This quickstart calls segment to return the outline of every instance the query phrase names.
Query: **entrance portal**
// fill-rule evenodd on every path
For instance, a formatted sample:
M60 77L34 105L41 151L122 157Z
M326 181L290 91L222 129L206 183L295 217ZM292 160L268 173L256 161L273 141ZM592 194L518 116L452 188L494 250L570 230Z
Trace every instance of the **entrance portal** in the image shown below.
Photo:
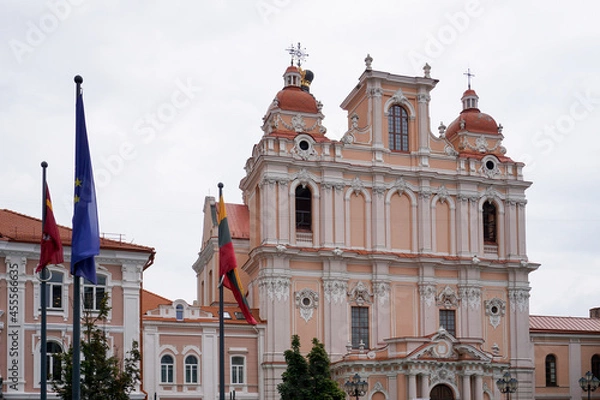
M446 385L441 384L436 386L431 390L430 399L433 400L455 400L455 398L451 388Z

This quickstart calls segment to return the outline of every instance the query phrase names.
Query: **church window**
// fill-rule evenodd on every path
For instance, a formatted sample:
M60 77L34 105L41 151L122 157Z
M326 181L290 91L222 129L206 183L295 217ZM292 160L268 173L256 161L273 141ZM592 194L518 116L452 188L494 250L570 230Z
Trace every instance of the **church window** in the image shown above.
M311 192L308 187L304 187L300 185L296 188L295 195L296 229L304 231L311 231L312 215L312 205Z
M444 309L439 311L439 325L445 329L449 333L456 338L456 317L455 310L450 310Z
M545 363L546 387L552 387L557 386L557 375L556 356L552 354L548 354L545 359Z
M491 201L486 201L483 205L483 229L484 243L495 244L497 243L497 214L496 207Z
M184 317L184 306L180 304L179 303L176 307L175 312L176 310L176 320L179 321L183 321Z
M408 113L402 106L394 105L389 109L388 118L389 146L390 150L401 151L408 152Z
M596 378L600 379L600 355L596 354L592 356L591 363L591 371Z
M351 308L351 321L352 347L358 349L361 345L365 348L369 348L369 307L357 307L355 306Z

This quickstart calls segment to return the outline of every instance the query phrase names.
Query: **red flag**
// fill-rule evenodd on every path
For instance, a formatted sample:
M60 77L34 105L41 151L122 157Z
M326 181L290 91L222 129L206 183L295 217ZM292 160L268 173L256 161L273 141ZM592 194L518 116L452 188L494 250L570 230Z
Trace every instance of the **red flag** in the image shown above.
M250 324L255 325L258 323L251 314L242 283L237 272L237 263L229 229L227 218L225 205L222 194L220 196L218 210L218 232L219 254L219 260L220 276L224 276L223 281L223 285L232 291L237 302L246 320Z
M46 186L45 217L41 242L40 261L35 271L38 273L48 264L59 264L63 262L63 250L59 232L53 213L52 205L49 190Z

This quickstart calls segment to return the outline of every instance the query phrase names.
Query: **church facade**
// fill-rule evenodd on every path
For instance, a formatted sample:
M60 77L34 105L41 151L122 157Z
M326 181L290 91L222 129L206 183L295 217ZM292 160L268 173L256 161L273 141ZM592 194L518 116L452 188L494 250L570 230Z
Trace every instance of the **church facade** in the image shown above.
M291 334L299 334L303 350L308 351L313 337L323 342L331 358L335 377L341 382L358 372L368 382L374 399L495 399L501 396L495 382L507 371L520 382L513 399L534 398L534 356L529 336L529 274L539 266L527 258L525 228L526 189L531 185L522 177L523 163L512 161L502 144L503 128L491 116L480 111L478 94L470 88L462 95L462 110L448 127L441 125L434 134L430 128L429 103L438 80L431 78L429 65L420 78L373 70L368 56L365 70L341 106L347 111L348 130L340 141L327 138L321 103L309 92L312 73L292 64L285 70L283 89L276 94L263 119L263 134L245 165L246 175L240 183L247 212L248 231L240 264L249 288L249 300L266 323L261 368L264 372L264 399L278 399L276 386L285 367L283 353L289 347ZM203 288L214 286L215 262L196 263L201 305L215 301ZM200 261L215 250L209 243L200 254Z

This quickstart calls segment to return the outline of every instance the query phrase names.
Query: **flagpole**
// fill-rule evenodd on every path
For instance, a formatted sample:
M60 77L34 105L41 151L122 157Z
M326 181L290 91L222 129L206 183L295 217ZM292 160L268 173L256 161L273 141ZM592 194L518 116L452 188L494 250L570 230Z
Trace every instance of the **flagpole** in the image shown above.
M47 288L48 270L45 265L40 272L41 288L41 297L40 301L41 313L41 352L40 367L41 375L40 392L41 400L47 400L47 314ZM48 165L46 161L41 162L42 172L42 237L43 235L47 213L47 192L46 169Z
M224 361L225 353L225 343L224 339L225 335L224 330L224 306L223 277L225 276L220 276L219 293L219 330L220 334L219 341L219 378L220 396L220 400L225 400L225 359ZM222 196L223 183L219 182L218 184L219 192L219 200Z
M80 330L80 320L81 316L80 303L81 302L80 295L80 277L73 273L73 282L74 286L73 293L73 355L72 365L73 367L72 374L72 400L80 400L80 340L81 335ZM78 75L73 78L76 84L76 101L81 92L81 85L84 79Z

